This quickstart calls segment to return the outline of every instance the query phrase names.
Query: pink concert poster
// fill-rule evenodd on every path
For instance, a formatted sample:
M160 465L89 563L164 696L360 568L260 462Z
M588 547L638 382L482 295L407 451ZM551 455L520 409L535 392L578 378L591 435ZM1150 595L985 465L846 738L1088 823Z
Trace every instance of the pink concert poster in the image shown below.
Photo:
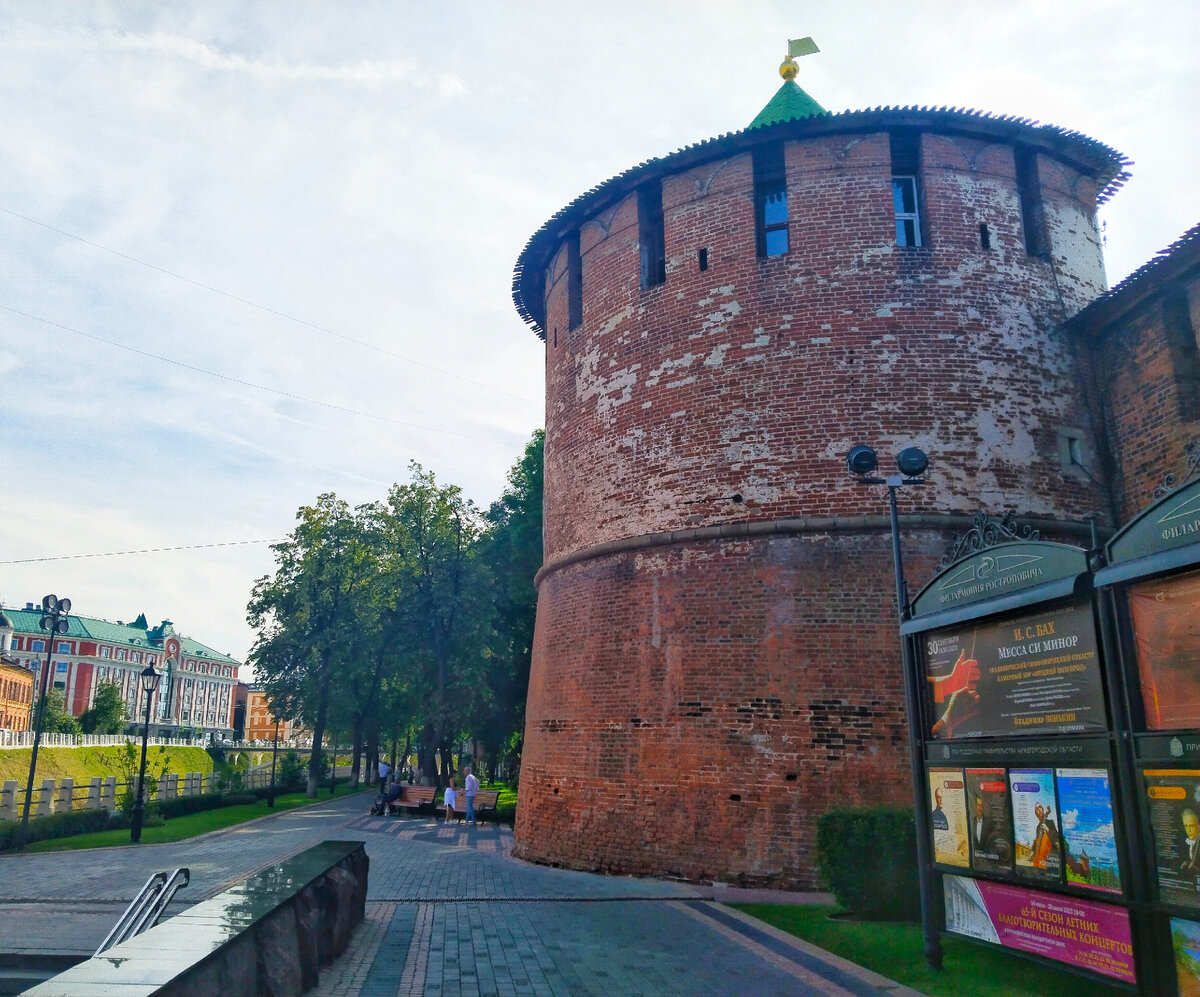
M946 874L943 879L947 930L1052 959L1129 983L1136 983L1129 917L1123 908L1034 890Z

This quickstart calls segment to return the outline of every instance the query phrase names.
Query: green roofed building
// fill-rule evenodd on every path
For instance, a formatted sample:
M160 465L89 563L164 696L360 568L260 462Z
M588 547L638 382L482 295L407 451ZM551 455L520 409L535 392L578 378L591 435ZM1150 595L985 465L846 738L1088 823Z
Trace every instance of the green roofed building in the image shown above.
M143 613L131 623L72 615L68 617L68 632L54 636L51 652L51 682L64 693L69 711L78 716L91 706L97 686L103 682L118 684L131 721L144 715L145 703L139 696L138 673L151 664L164 674L151 703L151 724L166 735L184 727L225 738L233 736L233 715L240 662L178 632L170 619L151 627ZM46 661L48 636L40 629L41 607L29 602L23 609L4 608L12 627L10 655L23 667L37 674Z

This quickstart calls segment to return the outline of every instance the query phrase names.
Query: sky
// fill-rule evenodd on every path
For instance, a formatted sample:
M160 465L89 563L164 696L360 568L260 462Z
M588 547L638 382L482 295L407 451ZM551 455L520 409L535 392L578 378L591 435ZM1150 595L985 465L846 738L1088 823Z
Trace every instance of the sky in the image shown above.
M642 161L747 125L776 90L787 39L813 35L822 52L801 60L798 82L828 110L931 104L1018 115L1083 132L1134 159L1133 178L1102 213L1109 280L1114 284L1199 222L1196 38L1200 37L1200 4L1009 0L793 2L679 0L388 2L91 2L0 0L0 604L21 607L51 592L72 598L75 613L112 620L171 618L181 632L243 661L254 639L244 615L253 580L274 570L269 542L288 535L298 508L331 491L353 504L381 499L415 460L486 508L543 418L543 346L511 306L512 265L529 237L558 209L592 186Z

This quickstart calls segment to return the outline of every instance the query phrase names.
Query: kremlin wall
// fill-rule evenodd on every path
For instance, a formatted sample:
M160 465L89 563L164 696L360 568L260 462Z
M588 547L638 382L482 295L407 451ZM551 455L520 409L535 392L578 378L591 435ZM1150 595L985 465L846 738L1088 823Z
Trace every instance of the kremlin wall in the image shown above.
M870 443L888 474L893 454L916 445L930 455L927 485L902 490L900 522L910 593L924 585L978 510L1013 514L1049 539L1086 545L1091 514L1109 531L1149 501L1150 479L1179 457L1200 392L1195 336L1173 344L1151 330L1130 352L1126 328L1161 325L1157 262L1124 307L1107 292L1095 209L1126 180L1128 160L1098 141L1058 128L958 109L907 108L827 113L795 83L787 62L784 85L749 127L639 165L578 197L534 234L519 258L513 287L517 309L546 344L545 539L514 851L521 858L577 868L754 885L815 887L815 822L832 806L912 802L885 488L856 484L843 463L853 444ZM1186 291L1172 314L1190 331L1196 305ZM1184 383L1190 401L1177 402L1170 386ZM1195 243L1183 247L1195 280Z

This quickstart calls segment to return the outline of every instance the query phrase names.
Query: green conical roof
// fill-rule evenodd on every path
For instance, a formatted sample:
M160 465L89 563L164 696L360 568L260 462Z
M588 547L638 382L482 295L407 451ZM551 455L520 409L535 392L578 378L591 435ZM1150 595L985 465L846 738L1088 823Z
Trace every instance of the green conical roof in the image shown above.
M776 93L750 124L747 130L763 127L781 122L806 118L828 113L793 80L786 80Z

